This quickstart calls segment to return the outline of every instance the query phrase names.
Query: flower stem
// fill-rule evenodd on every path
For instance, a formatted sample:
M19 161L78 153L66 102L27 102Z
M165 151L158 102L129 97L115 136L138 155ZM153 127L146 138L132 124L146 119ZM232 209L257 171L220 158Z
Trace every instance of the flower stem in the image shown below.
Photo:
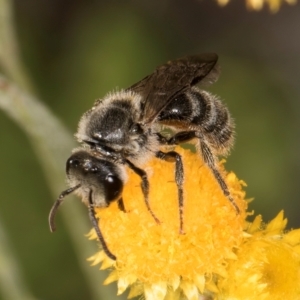
M24 71L24 67L21 61L20 56L13 19L13 4L11 0L0 0L0 63L4 73L10 78L17 82L19 86L28 90L32 92L33 87L28 76L26 76L26 72Z
M4 228L0 222L0 259L1 263L0 274L0 288L3 299L13 299L34 300L36 299L30 293L27 288L23 278L22 273L15 257L13 249L10 244Z
M70 154L70 150L74 147L74 143L70 133L64 127L46 107L35 98L22 90L4 77L0 75L0 108L4 110L24 131L28 137L45 174L54 198L62 191L65 180L62 170L67 158ZM102 288L98 282L105 278L105 274L100 273L94 268L92 268L86 263L85 258L90 256L96 250L94 244L84 242L83 238L81 234L86 233L90 230L91 226L88 220L87 216L81 208L81 204L78 200L68 206L68 210L61 210L62 215L70 233L80 264L89 284L95 299L107 299L114 293L110 292L110 288Z
M13 2L10 0L0 0L0 65L3 71L10 80L5 77L0 75L0 108L10 116L23 130L28 137L39 161L43 169L54 198L62 191L65 180L62 170L67 158L70 154L70 150L74 147L74 142L72 136L49 110L35 97L29 93L35 90L30 78L26 73L19 54L19 49L13 22ZM92 268L86 263L85 258L90 256L95 250L95 246L91 243L85 243L81 234L89 232L91 226L88 222L88 218L79 206L79 201L75 201L67 210L62 210L62 215L69 230L80 265L89 285L91 293L94 299L109 299L114 294L113 287L103 289L98 280L103 281L105 277L104 273L99 274L96 269Z

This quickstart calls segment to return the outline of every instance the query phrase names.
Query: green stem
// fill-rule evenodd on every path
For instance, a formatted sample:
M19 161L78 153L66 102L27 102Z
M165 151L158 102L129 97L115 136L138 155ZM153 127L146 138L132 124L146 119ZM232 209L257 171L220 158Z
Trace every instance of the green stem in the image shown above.
M55 199L64 187L65 178L62 171L65 165L66 159L70 154L71 149L75 146L72 136L41 102L27 92L33 92L34 89L30 79L24 69L19 53L19 49L14 26L13 17L13 5L11 0L0 0L0 64L3 71L12 81L0 75L0 108L4 110L24 131L28 137L43 169L54 198ZM97 251L95 244L85 241L82 235L90 230L91 225L88 221L88 218L80 206L80 201L76 201L66 210L62 210L61 213L68 228L82 270L85 275L94 299L111 299L115 292L112 286L103 288L101 282L105 280L106 273L100 272L95 268L90 267L85 260Z
M52 192L54 200L64 187L63 186L65 179L62 171L64 167L66 158L70 155L70 151L74 146L74 142L71 135L57 119L38 100L27 93L22 91L14 84L4 77L0 75L0 106L24 131L27 135L40 162ZM68 227L80 265L85 275L94 299L109 299L114 293L111 287L103 289L100 283L104 280L105 274L89 266L85 259L93 254L96 250L95 244L85 241L82 235L90 230L91 226L88 222L88 219L79 206L79 201L75 201L73 205L70 205L68 210L62 210L62 215ZM19 49L14 26L13 17L13 2L10 0L0 0L0 64L4 73L26 91L34 91L33 86L30 79L24 69L19 53Z
M65 176L63 170L66 160L74 146L74 142L71 135L47 108L34 97L23 91L4 77L0 75L0 108L4 110L24 131L28 137L32 145L38 159L43 169L52 192L54 200L64 188ZM90 256L96 252L95 243L90 243L81 236L92 228L86 213L82 209L80 201L73 201L75 202L68 206L68 210L60 210L62 215L70 233L80 264L90 286L94 299L110 299L114 293L111 286L103 288L101 283L106 275L104 272L100 272L95 268L90 267L86 260Z
M10 244L7 236L3 227L1 223L0 224L0 277L0 288L3 299L26 300L36 300L30 293L27 288L23 278L22 273L18 264L15 257L13 249Z
M0 0L0 63L5 74L19 84L23 88L32 91L33 89L32 85L24 70L24 67L21 61L20 56L16 35L14 27L13 16L12 9L13 11L13 5L12 1L8 0Z

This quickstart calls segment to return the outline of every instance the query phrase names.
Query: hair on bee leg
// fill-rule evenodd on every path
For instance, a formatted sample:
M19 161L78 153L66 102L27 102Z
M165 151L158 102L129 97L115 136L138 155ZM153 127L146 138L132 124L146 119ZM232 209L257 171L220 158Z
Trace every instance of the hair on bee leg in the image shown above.
M214 155L211 152L209 148L206 144L203 139L200 139L200 145L201 151L204 161L208 166L211 170L218 183L222 190L224 194L229 200L235 209L238 215L240 212L240 210L230 193L227 185L222 176L218 170L216 166Z

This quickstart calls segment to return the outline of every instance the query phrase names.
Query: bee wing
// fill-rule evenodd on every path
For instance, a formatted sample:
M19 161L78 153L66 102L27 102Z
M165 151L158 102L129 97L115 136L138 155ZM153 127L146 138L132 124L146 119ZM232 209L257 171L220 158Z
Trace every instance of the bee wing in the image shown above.
M172 61L160 66L151 74L129 88L129 89L141 95L143 99L142 102L142 109L143 113L140 120L145 124L153 122L158 115L169 103L173 98L189 89L192 86L202 81L209 82L213 82L217 80L218 76L218 72L215 67L218 59L217 55L213 53L207 53L198 55L185 57Z

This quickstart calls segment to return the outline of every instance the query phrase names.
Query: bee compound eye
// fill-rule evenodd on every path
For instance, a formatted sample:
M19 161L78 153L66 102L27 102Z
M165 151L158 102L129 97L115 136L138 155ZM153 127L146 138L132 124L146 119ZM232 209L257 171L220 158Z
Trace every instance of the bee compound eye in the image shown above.
M142 134L143 131L140 125L138 124L134 124L131 129L131 132L135 134Z
M80 163L81 162L77 159L70 159L69 161L69 165L73 166L74 167L78 167Z
M71 172L69 171L75 168L78 168L80 164L80 160L79 160L76 158L74 158L70 157L67 161L66 165L66 169L67 173Z
M117 200L120 196L122 192L123 188L123 183L121 179L119 177L112 174L110 174L106 176L104 183L104 189L105 197L107 202L111 202Z

